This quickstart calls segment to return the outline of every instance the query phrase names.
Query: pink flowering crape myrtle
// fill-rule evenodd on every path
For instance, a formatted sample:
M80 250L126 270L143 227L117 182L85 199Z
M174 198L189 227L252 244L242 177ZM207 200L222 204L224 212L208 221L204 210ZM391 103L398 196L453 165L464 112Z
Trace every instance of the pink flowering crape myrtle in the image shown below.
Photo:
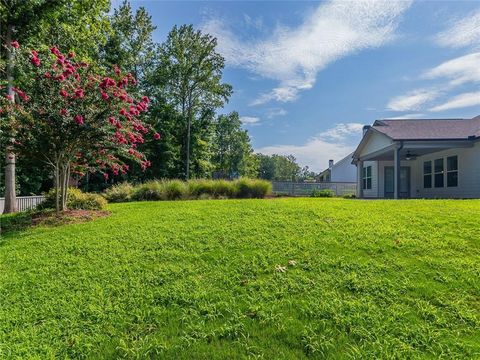
M149 137L158 141L161 136L143 121L143 115L148 111L149 99L145 96L137 99L128 92L137 84L135 78L130 74L125 74L116 66L104 74L97 73L85 62L77 60L77 55L72 52L65 55L56 47L52 47L49 52L32 50L24 53L24 65L31 77L30 85L24 89L13 88L18 100L16 106L22 107L23 112L16 133L16 151L27 156L33 156L51 166L55 176L58 195L58 209L65 210L66 198L66 190L70 174L75 173L82 176L88 172L100 171L105 179L128 172L127 160L137 162L143 170L152 165L138 147ZM5 112L0 108L0 116Z

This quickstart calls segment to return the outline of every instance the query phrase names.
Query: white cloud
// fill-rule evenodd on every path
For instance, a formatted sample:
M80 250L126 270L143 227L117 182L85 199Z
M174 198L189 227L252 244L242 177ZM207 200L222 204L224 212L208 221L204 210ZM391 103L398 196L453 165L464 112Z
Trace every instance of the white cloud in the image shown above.
M422 109L423 105L433 100L439 96L439 91L435 89L419 89L408 92L407 94L395 97L388 102L387 109L395 111L409 111Z
M436 112L454 109L461 108L469 107L473 106L480 105L480 92L471 92L467 93L459 94L443 104L433 107L428 111Z
M387 105L387 109L395 111L413 111L426 110L430 107L429 111L439 111L455 108L470 106L473 105L459 106L459 104L475 102L472 97L462 97L464 94L458 96L444 104L432 107L432 102L448 92L452 92L457 87L464 84L471 83L475 84L480 82L480 51L469 54L446 61L437 66L424 71L419 78L423 80L441 81L442 83L429 88L417 89L391 99ZM471 95L476 93L467 93Z
M378 47L392 40L400 17L410 5L411 1L339 1L332 0L320 5L295 28L278 25L264 40L243 40L229 28L226 22L219 19L211 19L204 24L203 30L218 38L219 51L231 66L245 68L258 75L278 82L278 86L271 91L260 95L252 104L257 105L274 100L282 102L294 101L300 91L312 88L315 83L317 73L336 60L365 49Z
M425 115L421 113L408 113L410 114L405 114L401 116L389 117L384 118L387 119L392 120L405 119L419 119L424 117Z
M358 123L348 123L344 124L338 124L333 128L325 131L308 140L304 145L279 145L269 146L257 149L255 151L266 154L294 155L301 166L308 165L314 171L318 172L328 167L328 160L332 159L336 161L341 160L355 149L360 139L363 125Z
M241 116L240 119L241 122L246 125L256 125L260 122L260 118L256 117L245 116Z
M449 60L423 73L423 78L428 79L432 79L445 78L450 80L450 85L454 86L469 82L480 82L480 52L476 52L470 54Z
M281 108L268 108L266 114L267 118L269 119L280 116L284 116L288 113L287 112L285 109Z
M456 48L464 47L472 45L475 46L480 46L480 8L479 10L472 12L469 16L453 19L451 26L447 29L440 33L435 38L435 42L440 46Z

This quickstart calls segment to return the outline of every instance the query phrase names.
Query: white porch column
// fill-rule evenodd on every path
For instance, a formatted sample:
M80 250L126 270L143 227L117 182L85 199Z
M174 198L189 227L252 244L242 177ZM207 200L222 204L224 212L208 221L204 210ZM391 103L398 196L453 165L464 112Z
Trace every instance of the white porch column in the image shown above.
M363 198L363 161L358 160L356 166L357 164L357 198Z
M400 152L401 148L397 147L394 151L394 199L399 199L400 185L400 166L401 168L400 161Z

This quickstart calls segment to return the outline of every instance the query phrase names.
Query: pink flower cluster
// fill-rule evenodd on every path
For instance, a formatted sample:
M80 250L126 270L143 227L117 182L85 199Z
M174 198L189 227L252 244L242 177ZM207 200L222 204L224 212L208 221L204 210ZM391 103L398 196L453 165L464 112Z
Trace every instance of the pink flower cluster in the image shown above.
M83 125L84 123L84 119L82 115L76 115L74 119L77 124L79 125Z
M38 53L34 50L32 50L31 53L31 58L30 60L31 62L34 66L39 67L41 63L39 57L38 58Z
M51 53L54 54L57 59L55 64L52 66L53 70L57 70L57 64L61 66L62 73L56 76L55 75L55 79L59 81L63 81L69 77L73 74L75 74L75 78L78 82L80 79L79 73L76 73L76 69L74 65L60 52L58 48L53 47L49 49ZM68 54L69 60L75 56L73 52ZM82 62L77 66L82 68ZM45 77L50 77L50 75L45 74Z

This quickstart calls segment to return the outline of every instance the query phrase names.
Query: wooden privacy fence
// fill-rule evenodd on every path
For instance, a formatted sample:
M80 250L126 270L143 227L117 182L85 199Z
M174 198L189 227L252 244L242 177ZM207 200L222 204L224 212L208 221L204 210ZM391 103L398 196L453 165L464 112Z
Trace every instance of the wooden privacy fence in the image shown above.
M286 182L282 182L272 181L272 190L274 194L282 195L299 196L310 196L314 189L321 190L327 189L333 191L337 196L341 196L351 194L356 194L357 183L347 182L322 182L312 183Z
M34 208L44 201L45 200L45 196L22 196L16 198L17 204L17 210L19 211L23 211ZM5 200L4 198L0 198L0 214L3 213L4 206Z

